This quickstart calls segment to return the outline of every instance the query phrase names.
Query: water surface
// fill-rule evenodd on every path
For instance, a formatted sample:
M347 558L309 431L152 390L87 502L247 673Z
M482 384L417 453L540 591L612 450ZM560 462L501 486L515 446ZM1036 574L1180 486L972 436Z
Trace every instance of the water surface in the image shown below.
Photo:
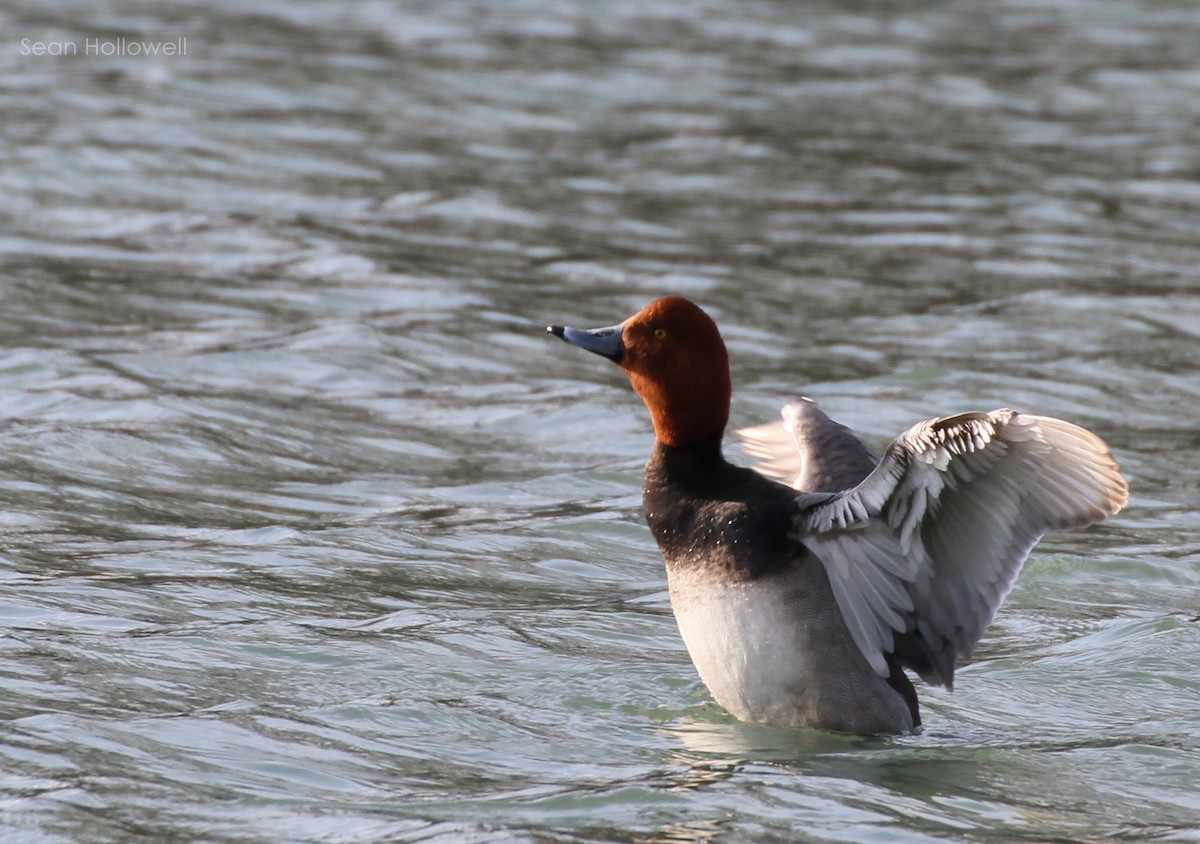
M1200 11L1173 2L808 4L773 2L257 3L30 2L0 11L0 437L0 725L0 838L16 841L827 841L1200 840L1200 559L1196 409L1200 401ZM735 426L771 419L788 395L801 391L879 444L925 416L1004 405L1068 417L1109 440L1134 488L1129 507L1109 524L1041 544L954 692L924 691L925 733L890 740L744 727L722 713L699 684L673 626L660 559L640 514L640 468L651 441L646 413L615 367L544 337L544 324L609 325L664 292L690 295L719 318L734 360ZM29 55L22 42L52 44L188 38L185 57Z

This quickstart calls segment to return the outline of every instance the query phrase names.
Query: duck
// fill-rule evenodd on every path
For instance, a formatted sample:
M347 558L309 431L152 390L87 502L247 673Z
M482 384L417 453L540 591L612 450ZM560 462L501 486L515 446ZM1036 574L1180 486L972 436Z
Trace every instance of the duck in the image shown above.
M740 721L779 727L804 727L861 734L904 734L920 730L919 699L909 671L928 684L952 690L956 666L968 659L1006 597L1031 549L1046 532L1089 526L1117 513L1128 498L1128 486L1103 439L1073 423L1005 408L924 419L901 434L879 456L852 430L831 419L808 397L787 400L779 420L737 431L756 467L735 465L722 452L733 392L728 353L716 323L701 307L683 296L657 298L617 325L592 330L550 324L548 334L616 363L648 408L655 439L644 470L644 516L664 559L670 603L680 634L695 668L716 702Z

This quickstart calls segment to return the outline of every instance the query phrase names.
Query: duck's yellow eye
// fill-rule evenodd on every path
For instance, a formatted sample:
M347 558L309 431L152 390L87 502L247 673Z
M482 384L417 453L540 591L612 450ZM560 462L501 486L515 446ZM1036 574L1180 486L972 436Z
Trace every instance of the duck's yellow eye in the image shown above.
M657 328L654 332L655 337L660 340L665 339L667 335L667 331L662 328Z

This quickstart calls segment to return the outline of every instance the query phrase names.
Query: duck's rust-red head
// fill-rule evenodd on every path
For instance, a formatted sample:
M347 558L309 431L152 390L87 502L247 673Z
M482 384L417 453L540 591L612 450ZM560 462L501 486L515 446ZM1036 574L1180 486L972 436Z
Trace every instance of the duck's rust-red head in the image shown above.
M584 330L554 325L546 330L572 344L613 360L626 372L635 390L643 399L651 413L657 439L668 446L684 446L719 437L728 421L731 385L726 347L714 322L702 309L684 297L670 296L655 300L618 325L600 329Z

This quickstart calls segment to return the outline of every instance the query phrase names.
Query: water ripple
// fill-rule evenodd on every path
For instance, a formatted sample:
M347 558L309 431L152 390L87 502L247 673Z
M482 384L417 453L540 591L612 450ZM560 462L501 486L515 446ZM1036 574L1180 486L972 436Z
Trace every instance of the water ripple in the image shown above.
M24 841L337 841L1078 840L1196 836L1197 470L1197 365L1197 12L1179 3L1063 8L1036 2L870 7L752 2L359 4L202 1L155 11L119 0L100 9L20 1L3 11L0 278L0 530L3 837ZM1108 525L1041 544L953 694L925 691L926 732L895 740L764 729L735 723L700 688L670 616L660 559L640 515L640 469L651 440L644 409L614 369L545 339L546 323L608 324L670 292L696 297L719 318L734 361L735 425L771 419L788 394L804 393L878 443L929 414L1008 405L1077 419L1104 434L1134 485L1129 509ZM24 56L21 41L170 38L188 36L185 57Z

